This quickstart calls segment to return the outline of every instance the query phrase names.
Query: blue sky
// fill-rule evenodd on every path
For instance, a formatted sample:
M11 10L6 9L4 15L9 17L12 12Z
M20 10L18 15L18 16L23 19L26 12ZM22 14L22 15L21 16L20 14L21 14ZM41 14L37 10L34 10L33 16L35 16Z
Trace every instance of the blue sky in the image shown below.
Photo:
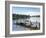
M40 13L40 8L30 7L12 7L12 13L17 14L15 13L19 14L39 14ZM31 13L32 12L34 13ZM38 13L38 12L39 12L39 13Z

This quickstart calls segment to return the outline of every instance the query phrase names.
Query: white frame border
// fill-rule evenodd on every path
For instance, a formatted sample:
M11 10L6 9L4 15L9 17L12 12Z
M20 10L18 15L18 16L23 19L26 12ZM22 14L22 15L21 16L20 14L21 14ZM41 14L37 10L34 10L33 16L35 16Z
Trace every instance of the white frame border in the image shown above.
M40 9L40 14L41 12L40 17L40 30L35 31L37 30L33 31L35 30L29 31L14 31L13 33L12 28L12 6L18 6L15 4L10 4L10 34L20 34L31 33L42 33L43 31L43 12L42 11L43 7L39 5L40 6L36 5L32 6L33 5L28 5L30 7L39 7ZM26 6L27 8L27 5L23 5L24 6L21 5L19 6L25 7Z

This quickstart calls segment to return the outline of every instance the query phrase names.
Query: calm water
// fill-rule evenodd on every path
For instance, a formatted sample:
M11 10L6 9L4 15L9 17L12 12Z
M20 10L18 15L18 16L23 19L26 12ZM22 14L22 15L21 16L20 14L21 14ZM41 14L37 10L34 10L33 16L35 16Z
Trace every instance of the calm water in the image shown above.
M32 17L29 19L33 22L37 22L35 21L40 22L40 17Z
M19 31L28 30L26 29L30 30L28 28L18 25L14 24L15 20L13 20L13 24L12 28L14 29L11 30L15 31ZM40 17L32 17L30 18L31 22L35 22L33 23L37 22L35 21L40 22Z

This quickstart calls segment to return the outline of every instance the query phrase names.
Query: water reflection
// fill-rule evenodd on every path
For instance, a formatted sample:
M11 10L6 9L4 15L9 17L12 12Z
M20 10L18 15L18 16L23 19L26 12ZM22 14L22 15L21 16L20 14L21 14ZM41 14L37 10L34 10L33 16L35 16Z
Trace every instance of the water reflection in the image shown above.
M13 23L12 27L13 29L11 30L15 31L19 31L30 30L37 30L35 29L39 30L40 28L40 17L35 18L37 17L32 17L28 20L30 20L32 24L30 24L30 26L26 26L25 24L17 24L15 19L14 21L13 19ZM29 25L29 23L27 24ZM21 21L22 21L22 20L21 19Z

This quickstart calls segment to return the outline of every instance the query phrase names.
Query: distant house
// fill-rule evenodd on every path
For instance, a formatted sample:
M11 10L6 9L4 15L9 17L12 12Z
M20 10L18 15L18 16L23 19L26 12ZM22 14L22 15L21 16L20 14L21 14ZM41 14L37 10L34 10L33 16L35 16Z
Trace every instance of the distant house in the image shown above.
M25 15L13 14L13 20L16 20L16 23L25 23L26 20L28 20L28 22L31 16L29 15Z

